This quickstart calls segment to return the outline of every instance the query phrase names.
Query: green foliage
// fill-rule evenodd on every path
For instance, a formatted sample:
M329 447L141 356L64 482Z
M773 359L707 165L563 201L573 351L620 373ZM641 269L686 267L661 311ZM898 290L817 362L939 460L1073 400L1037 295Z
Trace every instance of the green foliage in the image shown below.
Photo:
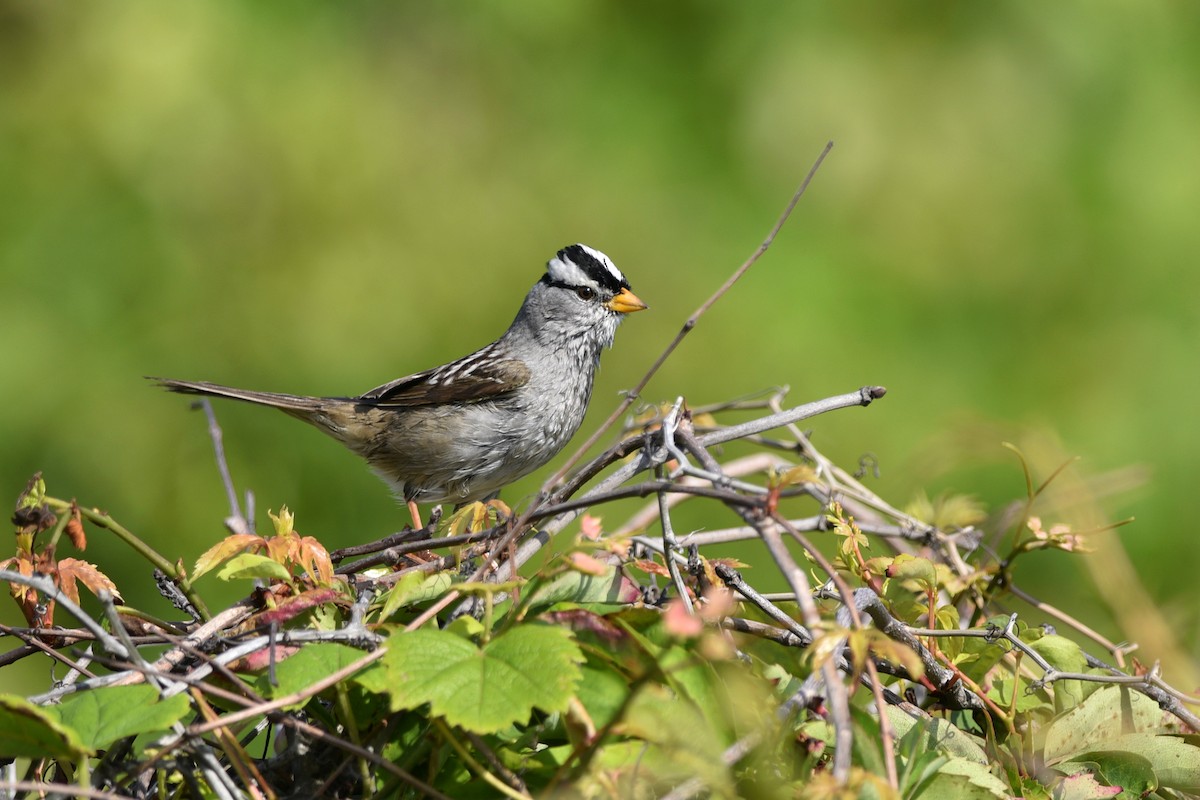
M564 712L580 678L578 664L584 659L568 630L554 627L529 624L512 629L480 647L452 633L424 629L392 636L385 642L388 652L378 667L360 677L359 682L389 696L392 710L413 709L428 703L432 714L446 719L448 723L476 733L494 733L515 723L527 721L533 708L548 712Z
M62 723L53 711L33 704L22 698L9 695L0 695L0 757L49 758L69 760L79 760L91 755L91 751L83 740L81 733L71 726Z
M664 608L646 606L628 568L656 577L666 571L656 559L605 560L630 548L591 517L572 544L529 577L489 583L422 560L385 586L388 575L356 577L354 594L321 544L296 532L294 517L282 511L273 537L233 534L211 548L198 566L231 580L253 578L263 583L243 602L252 608L204 646L216 649L253 640L223 667L221 680L183 680L178 659L192 657L186 674L197 675L215 666L196 644L120 676L125 686L82 681L46 693L57 702L46 706L12 695L0 695L0 757L24 759L47 775L102 775L119 787L153 769L162 787L215 779L195 757L198 737L211 736L240 781L303 794L353 798L397 788L403 796L581 796L650 797L691 786L713 798L776 797L959 798L1141 796L1152 793L1200 794L1200 741L1136 686L1098 684L1079 643L999 615L962 631L959 609L945 602L950 584L981 599L994 564L965 579L934 559L903 554L862 560L872 538L835 503L827 512L839 555L840 579L876 588L894 622L926 635L918 644L894 632L868 607L875 625L846 628L826 622L802 654L764 629L731 635L722 621L756 621L763 611L702 584L732 567L697 556L686 577L698 615L690 618L675 600ZM71 508L33 481L16 528L20 554L53 571L55 555L42 541L58 528L50 508ZM834 776L844 739L826 693L819 709L780 714L782 704L813 686L827 664L850 676L848 771ZM304 745L302 757L254 760L245 748L267 743L249 727L268 720ZM425 612L454 597L482 602L481 620L465 613L439 628L418 625ZM920 686L928 694L922 706L890 700L878 716L874 692L857 688L860 680L897 693ZM951 696L929 681L964 684L982 700L973 711L940 708ZM1047 552L1018 546L1038 525L1016 525L1013 552L1025 560ZM123 624L157 624L127 608ZM462 524L465 531L494 520L483 512ZM61 637L24 632L59 647ZM895 677L870 677L885 667Z
M177 694L161 700L155 687L143 685L131 686L109 686L67 696L60 705L48 708L57 716L60 723L76 732L89 752L93 754L124 738L146 733L164 732L191 713L191 704L186 694Z
M243 553L226 560L217 574L218 579L229 581L243 579L286 580L291 578L291 573L283 566L269 557L250 553Z

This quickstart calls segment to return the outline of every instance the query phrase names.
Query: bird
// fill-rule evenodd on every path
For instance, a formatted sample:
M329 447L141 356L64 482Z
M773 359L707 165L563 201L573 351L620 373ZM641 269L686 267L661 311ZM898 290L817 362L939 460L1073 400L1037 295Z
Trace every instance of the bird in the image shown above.
M626 315L648 308L610 258L600 251L578 242L558 250L527 295L508 329L492 343L447 364L396 379L354 397L318 397L246 390L203 381L147 377L171 392L226 398L276 408L321 430L364 459L371 468L407 506L416 529L422 527L417 503L453 502L457 506L494 496L500 488L538 469L556 455L579 429L589 404L601 352L613 345L616 329Z

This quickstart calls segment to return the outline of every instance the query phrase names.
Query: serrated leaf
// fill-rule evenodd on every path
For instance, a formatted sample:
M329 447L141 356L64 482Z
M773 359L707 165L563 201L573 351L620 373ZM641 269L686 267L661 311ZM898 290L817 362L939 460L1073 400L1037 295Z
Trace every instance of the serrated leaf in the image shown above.
M481 647L449 632L423 629L394 635L387 642L388 652L381 661L392 710L417 708L428 703L433 714L444 717L450 724L478 733L493 733L511 724L527 720L534 707L549 712L564 711L580 679L583 656L568 630L539 624L525 624L512 629Z
M290 581L292 577L288 569L272 559L261 555L249 553L243 553L232 558L223 564L216 576L220 579L226 581L241 579L257 579Z
M90 755L92 751L73 728L62 723L56 714L48 708L35 705L20 697L12 695L0 695L0 758L57 758L78 759Z
M318 540L310 536L299 537L299 549L297 561L310 577L311 579L324 585L328 585L333 581L334 571L331 559L327 550Z
M1118 754L1144 757L1152 766L1160 788L1167 788L1191 794L1200 793L1200 748L1191 743L1188 738L1172 735L1157 735L1149 733L1134 733L1104 741L1105 752L1111 760Z
M396 611L405 606L437 598L452 588L454 575L449 570L428 575L418 572L411 572L404 576L388 591L380 617L381 621L389 619Z
M982 765L987 765L989 760L982 740L964 731L945 719L933 718L927 721L917 721L899 708L890 705L884 707L897 739L902 739L915 729L919 732L911 735L920 737L917 750L936 750L960 760L966 760Z
M958 758L952 758L938 768L935 778L922 786L920 797L924 800L987 800L994 798L1006 800L1011 797L1008 786L998 778L990 773L987 766L969 760Z
M955 664L969 677L977 682L983 680L983 676L989 672L1012 647L1008 641L1001 639L993 641L980 637L967 637L961 641L960 652L955 658Z
M905 512L921 521L942 529L960 528L979 523L986 518L986 509L977 498L967 495L942 494L932 501L923 491L904 508Z
M506 517L511 515L506 506L498 501L481 502L477 501L466 505L454 512L445 524L449 535L459 535L470 532L485 530L494 526L501 521L500 514L504 512Z
M666 566L651 559L640 559L631 562L630 566L648 574L670 577L670 571Z
M339 643L324 642L306 645L294 654L277 663L275 670L276 684L271 686L268 675L261 675L257 682L259 692L270 698L284 697L307 687L360 659L366 654L362 651ZM293 707L297 708L306 704L306 700Z
M201 555L197 560L192 571L192 580L196 579L210 571L231 557L251 547L263 545L264 541L260 536L249 534L234 534L223 539Z
M1135 733L1155 733L1164 731L1163 714L1157 703L1139 692L1115 685L1108 685L1097 690L1069 712L1055 719L1047 728L1044 745L1044 759L1051 763L1094 748L1097 743L1104 743L1107 750L1109 742L1123 735Z
M119 602L123 602L121 595L113 581L94 564L78 559L68 557L59 560L58 567L60 587L65 595L74 602L78 604L80 599L77 583L83 583L93 594L98 596L103 591L107 591Z
M166 730L185 716L191 708L187 694L179 694L161 700L155 687L143 685L110 686L75 693L66 697L61 704L53 708L62 723L74 729L86 747L93 751L104 749L119 740L129 736Z

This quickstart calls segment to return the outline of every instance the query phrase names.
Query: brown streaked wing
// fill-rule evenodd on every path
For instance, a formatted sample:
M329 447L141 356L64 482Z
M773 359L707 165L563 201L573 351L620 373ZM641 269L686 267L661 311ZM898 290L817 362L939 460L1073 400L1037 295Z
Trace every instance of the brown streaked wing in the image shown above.
M365 404L380 407L412 407L446 403L471 403L492 399L516 389L528 382L530 369L521 361L514 359L481 359L472 365L469 357L441 368L401 378L367 392L356 399Z

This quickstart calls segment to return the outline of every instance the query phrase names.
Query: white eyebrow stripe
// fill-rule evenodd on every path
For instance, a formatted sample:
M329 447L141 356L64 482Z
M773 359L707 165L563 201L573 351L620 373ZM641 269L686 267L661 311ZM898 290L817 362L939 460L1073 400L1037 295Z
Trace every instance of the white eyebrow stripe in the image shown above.
M606 267L613 276L621 283L625 283L625 277L608 256L602 252L581 243L577 245Z
M573 286L588 285L595 284L573 261L561 259L556 256L548 263L548 272L553 280Z

